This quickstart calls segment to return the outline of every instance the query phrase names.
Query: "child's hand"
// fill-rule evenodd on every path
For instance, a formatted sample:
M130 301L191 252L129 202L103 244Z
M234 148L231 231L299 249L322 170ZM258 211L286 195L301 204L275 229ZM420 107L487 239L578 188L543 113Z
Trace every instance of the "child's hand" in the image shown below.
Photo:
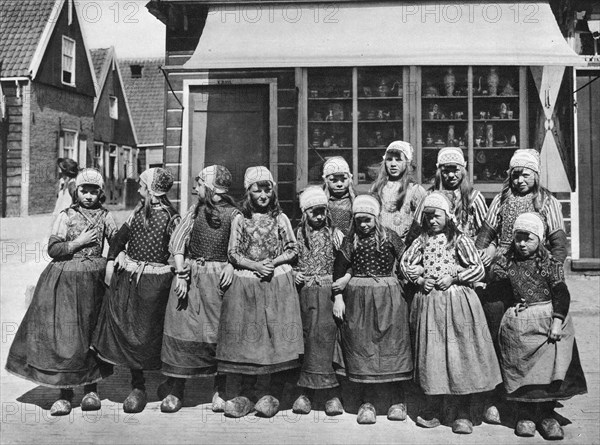
M342 320L345 314L345 304L343 300L343 298L341 294L339 294L335 296L335 301L333 307L333 316L339 319Z
M551 326L548 333L548 337L551 342L553 342L560 341L562 337L562 327L563 321L559 318L553 318Z
M125 255L126 255L125 251L121 251L117 256L114 261L114 267L117 271L119 273L125 270Z
M406 275L411 281L415 282L418 278L418 277L422 275L424 271L424 267L417 265L411 265L413 266L409 266L406 270Z
M261 278L265 278L269 276L273 273L274 269L273 263L271 262L272 261L267 259L260 262L255 263L254 269L257 275Z
M182 299L186 297L188 290L188 285L187 280L178 276L177 275L176 280L175 293L179 299Z
M454 278L453 277L449 275L445 275L445 276L438 278L435 282L435 287L440 290L444 291L448 289L454 282Z
M428 278L426 279L421 277L417 280L417 284L421 285L425 293L429 293L434 287L436 283L436 280L432 278Z
M337 293L342 293L347 285L351 278L351 274L347 274L335 281L332 285L332 290Z
M296 272L294 280L296 285L298 286L302 285L305 281L305 277L303 273L301 272Z
M229 286L232 282L234 271L234 267L229 262L225 267L221 273L220 278L220 286L221 288L225 288Z
M97 240L97 231L94 229L88 229L83 232L81 232L79 236L74 240L78 247L82 247L96 242Z

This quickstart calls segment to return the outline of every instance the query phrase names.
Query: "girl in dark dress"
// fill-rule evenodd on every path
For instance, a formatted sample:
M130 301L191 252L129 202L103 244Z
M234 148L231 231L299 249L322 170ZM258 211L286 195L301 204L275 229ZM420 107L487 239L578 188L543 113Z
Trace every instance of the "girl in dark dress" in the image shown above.
M75 203L59 213L53 227L48 246L48 255L54 259L44 270L37 283L33 299L21 324L9 352L6 368L9 372L41 385L60 389L60 399L55 402L50 410L51 416L70 414L74 387L83 385L85 394L81 403L82 410L99 410L101 405L96 386L96 382L112 373L112 367L98 360L90 346L106 287L104 283L106 260L102 255L105 240L111 242L116 232L116 225L112 215L102 206L103 194L103 179L98 171L91 169L83 169L76 178Z
M142 200L118 232L109 249L107 269L107 278L110 284L94 336L94 347L102 358L111 363L128 367L132 377L131 383L132 391L123 403L123 410L128 413L138 413L144 409L147 401L143 370L157 370L161 368L161 350L165 312L171 285L174 276L173 269L168 263L170 254L168 248L171 235L180 218L166 196L173 183L173 177L168 171L161 168L151 168L140 175L140 193Z
M518 404L515 432L518 436L529 437L535 434L536 426L544 438L551 440L562 439L564 435L563 429L552 415L557 400L565 400L587 392L586 382L579 358L572 318L569 313L570 295L564 279L562 262L550 256L543 244L546 231L543 218L537 213L523 213L516 218L513 227L513 242L506 253L497 258L490 271L491 277L503 290L502 294L508 307L501 321L499 333L500 362L507 399Z

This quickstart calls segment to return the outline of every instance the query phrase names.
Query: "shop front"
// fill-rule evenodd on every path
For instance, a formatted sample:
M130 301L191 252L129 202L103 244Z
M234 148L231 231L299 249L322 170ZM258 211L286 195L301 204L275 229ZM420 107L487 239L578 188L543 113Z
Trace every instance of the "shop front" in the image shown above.
M544 184L568 200L573 184L574 161L572 135L565 131L570 123L557 121L559 112L556 107L561 89L570 92L573 66L581 63L561 34L548 3L399 3L395 2L301 3L231 3L219 4L188 1L205 13L193 50L167 52L167 71L172 91L168 93L166 162L180 177L179 200L183 209L191 203L190 181L202 165L219 162L231 168L238 183L246 166L256 164L269 165L277 180L284 210L295 216L296 194L309 183L320 183L321 165L329 156L342 155L350 163L359 191L367 191L387 143L397 139L409 141L415 146L417 179L423 183L432 182L438 149L445 146L460 146L467 157L469 176L488 199L500 190L510 157L516 148L538 148L544 165Z

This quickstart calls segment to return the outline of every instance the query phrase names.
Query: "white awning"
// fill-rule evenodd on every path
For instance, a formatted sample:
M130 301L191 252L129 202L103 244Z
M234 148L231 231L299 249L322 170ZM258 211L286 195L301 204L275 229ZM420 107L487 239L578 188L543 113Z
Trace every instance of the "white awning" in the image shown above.
M448 3L430 1L425 3L410 2L394 3L343 3L211 6L197 49L183 68L200 69L407 65L581 65L580 59L563 38L548 2Z

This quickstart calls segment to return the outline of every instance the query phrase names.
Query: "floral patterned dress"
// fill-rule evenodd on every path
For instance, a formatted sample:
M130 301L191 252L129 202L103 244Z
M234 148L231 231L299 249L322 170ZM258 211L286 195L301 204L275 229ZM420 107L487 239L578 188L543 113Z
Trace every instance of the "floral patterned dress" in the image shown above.
M282 213L275 217L267 214L255 213L250 217L239 215L234 218L229 243L229 260L236 267L232 284L223 297L217 344L218 371L258 375L271 373L299 367L299 357L303 352L302 326L299 301L295 285L291 263L297 258L298 247L289 219ZM276 266L272 275L263 279L244 266L248 261L259 262L267 259L272 260L277 259L281 264Z

